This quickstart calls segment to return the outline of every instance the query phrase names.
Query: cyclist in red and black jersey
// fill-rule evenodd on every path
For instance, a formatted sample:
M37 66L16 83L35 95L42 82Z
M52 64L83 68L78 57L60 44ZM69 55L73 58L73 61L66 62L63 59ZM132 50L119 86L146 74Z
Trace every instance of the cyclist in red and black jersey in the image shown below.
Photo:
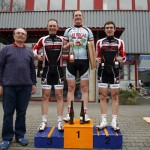
M126 52L125 54L124 44L123 40L115 38L114 35L114 33L116 29L114 22L110 21L108 22L106 22L104 26L107 37L102 39L98 40L96 45L97 61L99 63L98 74L98 84L100 96L100 106L102 122L97 126L100 129L104 128L107 126L107 122L106 118L107 114L107 101L106 103L107 97L107 93L108 87L110 87L112 100L112 120L111 124L113 129L115 130L119 130L119 128L117 124L117 117L119 101L118 99L119 89L119 70L122 63L125 62L126 58Z
M64 77L62 65L62 54L63 42L63 38L59 36L56 35L58 28L58 24L57 20L52 19L48 21L48 29L49 35L48 35L44 37L40 38L36 45L33 47L35 56L38 60L43 61L43 65L44 65L41 83L42 83L42 122L39 127L39 131L43 131L46 127L47 125L48 105L52 87L53 85L55 89L55 93L57 101L57 105L58 123L58 130L62 130L63 128L62 124L63 108L63 95ZM43 57L37 54L37 51L41 49L42 47L43 49Z

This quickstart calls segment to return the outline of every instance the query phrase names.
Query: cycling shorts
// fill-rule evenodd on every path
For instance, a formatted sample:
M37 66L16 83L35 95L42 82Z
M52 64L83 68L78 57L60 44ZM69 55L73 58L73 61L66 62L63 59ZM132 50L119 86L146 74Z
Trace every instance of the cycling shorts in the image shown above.
M55 89L63 89L64 85L64 79L63 68L59 66L55 65L53 66L45 66L43 70L42 79L41 78L42 89L51 89L51 88L53 85Z
M108 88L109 85L111 89L112 88L119 88L120 77L119 76L119 68L115 68L114 66L105 66L102 70L101 66L101 64L98 69L98 87L101 88Z
M69 80L75 80L75 79L77 75L77 71L79 71L79 74L80 80L89 80L89 61L86 59L74 59L76 60L72 63L68 61L67 63L66 72L66 79Z

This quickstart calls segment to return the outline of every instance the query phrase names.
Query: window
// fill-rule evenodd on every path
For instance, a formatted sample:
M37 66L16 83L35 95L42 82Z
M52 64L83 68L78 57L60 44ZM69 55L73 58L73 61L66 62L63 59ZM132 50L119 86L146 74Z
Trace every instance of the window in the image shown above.
M25 11L25 0L13 0L13 6L12 11Z
M148 10L148 0L135 0L135 9L138 10Z
M77 10L77 0L65 0L65 10Z
M103 0L103 10L117 10L117 0Z
M132 0L120 0L120 10L132 10Z
M94 1L92 0L80 0L80 10L93 10L93 5Z
M62 0L50 0L50 10L62 10Z
M3 11L9 11L10 9L10 0L1 0L0 3L0 12Z
M34 3L34 11L46 11L47 9L47 0L35 0Z

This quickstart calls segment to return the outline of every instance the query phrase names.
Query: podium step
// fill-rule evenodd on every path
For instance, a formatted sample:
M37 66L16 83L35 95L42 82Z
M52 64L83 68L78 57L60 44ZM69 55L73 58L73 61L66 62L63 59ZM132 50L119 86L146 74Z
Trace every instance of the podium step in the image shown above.
M64 128L64 148L93 148L93 123L92 119L89 123L81 124L80 125L80 120L78 119L74 119L74 124L72 125L68 124L70 123L65 123Z
M94 128L93 126L93 148L98 148L113 149L121 149L122 147L122 133L120 131L116 132L113 130L111 126L107 126L107 128L98 131L95 126Z
M34 146L37 148L64 148L64 133L57 130L59 129L56 127L48 127L42 132L37 132L34 138Z

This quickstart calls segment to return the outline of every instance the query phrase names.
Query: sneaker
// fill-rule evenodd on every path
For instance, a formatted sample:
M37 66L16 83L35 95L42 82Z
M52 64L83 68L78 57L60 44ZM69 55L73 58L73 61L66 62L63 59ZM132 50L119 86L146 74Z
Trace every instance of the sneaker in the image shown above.
M0 149L3 150L7 150L9 148L10 142L11 141L4 140L0 145Z
M60 120L58 123L58 131L63 131L63 124Z
M85 122L89 122L90 120L89 116L86 114L85 115Z
M66 116L67 117L65 117L62 119L66 122L69 122L70 121L70 117L68 113Z
M28 140L25 138L19 138L21 139L16 139L17 143L18 143L22 146L27 146L28 144Z
M120 130L120 129L117 123L116 122L112 122L111 124L112 128L116 131Z
M107 122L106 121L102 121L99 125L96 126L96 128L100 129L100 130L105 128L107 126Z
M45 130L46 126L47 128L47 123L43 121L42 122L38 128L38 129L40 132Z

